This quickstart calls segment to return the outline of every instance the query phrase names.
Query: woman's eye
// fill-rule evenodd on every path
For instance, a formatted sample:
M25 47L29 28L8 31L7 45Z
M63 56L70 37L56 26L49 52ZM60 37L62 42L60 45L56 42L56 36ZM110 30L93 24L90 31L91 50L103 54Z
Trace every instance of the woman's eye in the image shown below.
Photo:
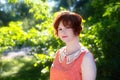
M63 29L60 28L57 30L61 31Z

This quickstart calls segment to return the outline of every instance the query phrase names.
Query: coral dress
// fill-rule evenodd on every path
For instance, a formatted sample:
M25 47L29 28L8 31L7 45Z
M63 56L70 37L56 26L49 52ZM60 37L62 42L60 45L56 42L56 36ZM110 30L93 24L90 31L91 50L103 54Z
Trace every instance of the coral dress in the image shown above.
M62 63L59 62L59 50L56 54L56 56L51 67L50 72L50 80L82 80L81 67L80 67L84 56L87 52L87 50L82 50L80 53L80 54L74 61L69 64L66 64L66 59L65 57Z

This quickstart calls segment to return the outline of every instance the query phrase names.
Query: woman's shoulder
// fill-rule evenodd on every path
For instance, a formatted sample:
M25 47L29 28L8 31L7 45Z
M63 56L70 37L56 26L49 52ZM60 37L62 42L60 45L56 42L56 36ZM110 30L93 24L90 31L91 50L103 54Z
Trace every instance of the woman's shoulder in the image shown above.
M84 57L84 59L90 60L88 59L93 59L93 54L91 52L87 52Z
M86 47L82 46L81 49L82 52L85 52L84 59L84 60L88 60L87 61L91 59L95 59L93 57L93 55Z
M93 64L95 61L93 54L86 48L84 48L85 52L83 59L83 62L81 63L86 64Z

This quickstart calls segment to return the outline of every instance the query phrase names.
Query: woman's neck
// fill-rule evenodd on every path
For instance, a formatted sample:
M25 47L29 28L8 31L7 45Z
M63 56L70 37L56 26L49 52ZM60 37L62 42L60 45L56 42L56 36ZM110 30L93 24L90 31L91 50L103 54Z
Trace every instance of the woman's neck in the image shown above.
M71 54L80 49L81 47L78 37L76 38L70 42L66 44L66 50L68 54Z

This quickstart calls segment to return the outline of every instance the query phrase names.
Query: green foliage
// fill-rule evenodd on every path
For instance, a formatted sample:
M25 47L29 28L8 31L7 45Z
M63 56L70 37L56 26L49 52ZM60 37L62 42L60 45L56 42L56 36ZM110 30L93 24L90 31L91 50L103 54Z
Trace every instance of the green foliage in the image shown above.
M87 46L94 54L96 59L97 67L98 69L97 80L119 80L120 78L118 76L120 75L120 71L118 71L118 70L120 63L116 61L118 61L120 56L119 57L120 50L119 52L120 45L119 47L120 41L120 24L118 23L120 19L119 20L120 14L120 8L119 4L120 2L108 1L99 2L101 3L99 4L98 5L99 1L91 1L91 5L89 2L89 9L91 8L95 9L91 11L93 13L90 15L88 15L88 19L86 21L84 29L85 29L83 33L82 40L81 40L83 44ZM101 10L101 12L98 11ZM88 12L90 11L85 11Z
M45 80L45 79L49 79L50 69L53 59L53 57L48 55L42 54L34 54L34 55L38 61L34 64L35 67L39 67L39 68L41 72L40 77Z
M26 57L15 57L17 58L7 60L7 59L2 60L3 64L2 62L2 69L1 73L0 80L43 80L43 76L44 77L48 75L43 75L43 73L41 73L41 67L34 67L33 65L35 62L36 61L34 57L28 56ZM44 80L49 80L47 78Z
M36 4L31 5L33 6L29 11L29 12L34 14L34 17L37 21L38 19L43 20L48 17L48 5L46 3L40 2L40 3L36 5ZM41 4L41 5L40 6L40 4ZM44 6L44 7L43 8L43 6Z
M38 53L36 54L35 55L36 60L35 67L33 67L31 66L33 70L30 69L26 71L27 70L22 70L19 72L14 74L14 76L4 78L4 79L11 80L11 79L13 80L18 78L21 80L25 80L23 79L30 80L34 78L29 77L28 79L27 77L21 78L20 77L24 75L24 74L21 73L26 73L26 74L31 75L31 74L27 74L33 72L35 73L34 76L36 76L35 80L39 80L37 78L39 77L40 80L44 80L49 79L49 71L53 58L54 52L64 44L59 42L61 41L54 37L52 25L53 16L50 16L53 14L48 14L48 12L46 8L48 8L48 7L45 8L43 6L45 5L42 5L42 8L41 7L41 5L39 4L35 5L35 2L34 4L30 2L31 3L27 2L30 3L26 5L30 6L30 8L29 10L31 14L34 14L34 18L36 19L32 19L30 22L27 21L28 19L21 21L11 22L7 25L9 26L2 26L0 29L0 41L1 49L0 51L1 53L8 49L19 48L25 47L28 46L32 48L31 54L32 53ZM34 26L35 27L26 24L30 24L32 21L33 20L36 22ZM41 9L46 9L42 12L39 12L40 8ZM28 25L31 28L27 28ZM41 54L43 53L47 55L45 55ZM24 68L27 67L26 65ZM19 74L20 72L20 75L17 74ZM40 7L37 7L38 6Z
M20 27L21 23L22 22L17 21L19 22L11 22L9 23L9 27L4 27L0 28L0 33L1 31L0 36L0 45L1 47L0 52L2 52L2 49L12 47L16 45L19 46L19 44L23 44L21 42L25 40L25 37L22 36L25 36L26 33L23 31L22 30L21 25Z
M38 65L41 66L43 66L43 68L49 67L49 69L53 60L53 57L49 56L50 55L40 54L34 54L34 55L38 61L33 65L36 67L38 67Z
M6 4L7 10L0 11L0 54L6 50L8 49L15 48L20 48L28 46L32 48L31 54L32 53L38 53L33 55L37 60L34 65L34 67L30 65L28 66L31 66L31 69L21 70L20 73L16 74L17 75L14 74L11 78L5 77L9 80L13 80L19 78L20 78L26 74L31 75L32 74L28 74L34 72L34 79L38 80L38 77L40 77L40 80L45 80L49 78L49 71L51 63L52 63L53 57L57 49L64 45L59 39L54 37L53 31L52 24L53 19L56 14L52 14L50 7L46 4L47 0L23 0L25 1L17 0L8 0L9 3ZM90 50L94 55L96 62L98 70L97 76L97 80L119 80L120 78L118 77L120 74L119 68L120 62L118 62L120 59L119 60L120 54L119 56L120 50L119 52L120 46L120 22L119 24L120 18L120 1L118 0L83 0L76 0L64 1L60 0L60 3L58 0L57 6L53 11L69 9L81 14L84 18L83 22L84 20L83 26L84 24L83 30L80 36L80 40L84 45L90 49ZM32 78L30 77L29 79L25 77L24 76L25 80L31 80ZM7 63L3 65L7 67ZM27 66L27 65L23 67L24 68L28 67ZM11 9L8 7L11 6ZM73 5L71 4L74 3ZM24 74L21 73L26 73ZM17 78L14 77L16 76Z

